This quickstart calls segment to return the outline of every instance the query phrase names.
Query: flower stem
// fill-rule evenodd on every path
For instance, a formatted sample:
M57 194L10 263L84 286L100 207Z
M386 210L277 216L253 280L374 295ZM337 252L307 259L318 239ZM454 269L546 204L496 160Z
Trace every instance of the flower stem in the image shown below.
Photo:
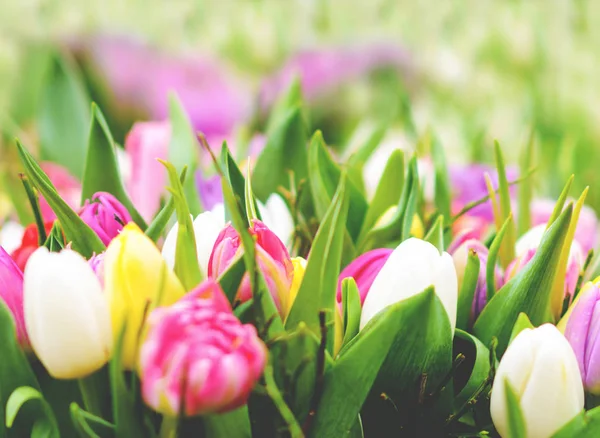
M303 438L304 434L293 413L287 405L280 392L274 379L272 367L270 365L266 367L264 374L265 384L267 393L278 410L288 429L291 438Z
M159 435L160 438L176 438L177 434L178 421L177 417L168 416L164 415L162 421L160 430Z
M102 387L103 383L101 378L102 376L97 373L91 374L93 375L78 379L78 384L83 400L85 408L91 414L104 418L102 406L103 405L102 396Z

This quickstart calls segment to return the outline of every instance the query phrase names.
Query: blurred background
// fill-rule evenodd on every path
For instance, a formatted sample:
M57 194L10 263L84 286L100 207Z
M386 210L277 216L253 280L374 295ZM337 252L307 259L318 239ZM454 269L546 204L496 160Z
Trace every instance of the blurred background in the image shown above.
M599 83L600 3L592 1L400 1L396 0L208 1L109 0L80 2L60 0L4 0L0 9L0 124L3 166L11 160L15 135L33 146L53 134L45 121L65 103L54 94L67 89L72 97L68 105L81 105L83 125L77 120L65 120L65 143L85 135L90 98L101 105L117 142L122 143L135 120L160 120L168 115L168 93L176 90L195 128L217 141L264 131L266 114L295 76L300 77L313 129L322 129L329 145L342 149L377 126L386 126L385 144L413 145L428 128L437 134L451 163L493 162L493 141L498 139L509 162L516 163L532 135L536 146L536 186L540 194L556 196L571 173L576 173L576 190L592 185L588 202L600 211L600 89Z

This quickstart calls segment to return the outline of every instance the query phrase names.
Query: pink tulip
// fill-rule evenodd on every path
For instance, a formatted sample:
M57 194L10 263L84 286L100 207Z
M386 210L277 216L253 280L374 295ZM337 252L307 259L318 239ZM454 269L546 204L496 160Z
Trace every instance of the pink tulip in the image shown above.
M166 160L168 156L168 149L171 136L171 127L169 122L151 121L153 122L137 122L127 136L125 142L125 149L131 160L131 174L126 186L133 203L144 218L149 222L159 209L161 196L165 190L166 182L166 170L156 159Z
M29 341L25 325L23 303L23 273L14 261L4 249L0 246L0 299L5 303L15 322L16 329L16 333L19 344L25 348L29 348Z
M80 207L81 189L81 183L64 168L54 163L48 162L43 162L39 165L46 174L61 196L72 209L76 210ZM41 214L45 222L50 222L57 218L45 199L41 195L39 201Z
M381 248L369 251L359 256L343 269L338 279L337 293L336 298L338 303L342 303L342 280L351 276L355 281L359 291L361 305L362 305L375 278L393 251L393 249Z
M255 239L258 265L277 308L281 313L285 311L293 278L294 269L288 252L285 246L278 237L259 220L254 220L249 230ZM229 268L234 261L241 257L243 249L239 235L232 225L228 225L219 235L215 243L209 262L208 273L209 277L217 278ZM249 300L252 296L249 275L246 273L241 283L237 296L240 301L244 302Z
M112 194L104 192L97 192L92 196L91 201L87 199L78 216L96 233L104 244L108 245L113 238L117 236L122 229L124 225L132 221L132 218L127 210Z
M267 348L258 336L255 327L249 324L242 324L233 314L226 297L218 284L213 279L208 279L174 305L155 309L148 317L148 334L140 353L140 367L142 396L147 404L157 411L171 416L176 415L183 409L186 416L220 413L232 410L245 404L253 388L263 371L267 360Z

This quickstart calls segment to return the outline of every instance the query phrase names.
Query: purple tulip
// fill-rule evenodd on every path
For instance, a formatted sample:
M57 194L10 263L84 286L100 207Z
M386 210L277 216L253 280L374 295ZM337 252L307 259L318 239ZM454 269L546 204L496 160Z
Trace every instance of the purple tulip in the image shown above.
M20 345L25 348L29 348L29 341L25 325L23 303L23 273L14 261L4 249L0 246L0 299L5 303L15 322L17 339Z
M582 292L580 297L576 303L566 325L565 336L570 343L576 355L584 386L587 391L600 396L600 287L590 283Z
M344 268L339 277L337 289L337 302L342 303L342 280L351 276L355 281L359 291L361 305L363 304L370 289L377 275L381 270L389 257L392 253L394 249L381 248L369 251L361 255Z
M114 196L109 193L103 192L97 192L92 196L91 201L87 199L79 214L79 215L84 222L94 230L104 244L108 245L113 238L117 236L125 224L133 220L127 210Z

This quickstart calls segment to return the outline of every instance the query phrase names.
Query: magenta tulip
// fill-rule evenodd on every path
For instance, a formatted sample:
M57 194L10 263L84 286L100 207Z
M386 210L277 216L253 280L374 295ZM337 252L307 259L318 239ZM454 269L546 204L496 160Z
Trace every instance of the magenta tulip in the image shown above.
M342 280L349 277L353 278L357 285L359 292L361 305L362 305L375 278L393 251L393 249L381 248L369 251L359 256L343 269L338 279L337 294L336 298L338 303L342 303Z
M14 261L4 249L0 246L0 299L5 303L15 322L17 339L20 345L25 348L29 348L29 341L25 325L23 303L23 273Z
M178 415L182 408L186 416L191 416L225 412L245 404L253 388L263 371L267 360L267 348L258 336L255 327L250 324L242 324L233 314L228 301L220 287L214 280L209 279L172 306L154 309L148 318L148 334L140 352L140 367L142 395L146 403L159 412L173 416Z
M114 196L109 193L103 192L96 192L91 199L86 201L79 214L81 218L88 226L94 230L104 244L108 245L112 239L116 237L123 228L124 225L132 221L132 218L127 210Z

